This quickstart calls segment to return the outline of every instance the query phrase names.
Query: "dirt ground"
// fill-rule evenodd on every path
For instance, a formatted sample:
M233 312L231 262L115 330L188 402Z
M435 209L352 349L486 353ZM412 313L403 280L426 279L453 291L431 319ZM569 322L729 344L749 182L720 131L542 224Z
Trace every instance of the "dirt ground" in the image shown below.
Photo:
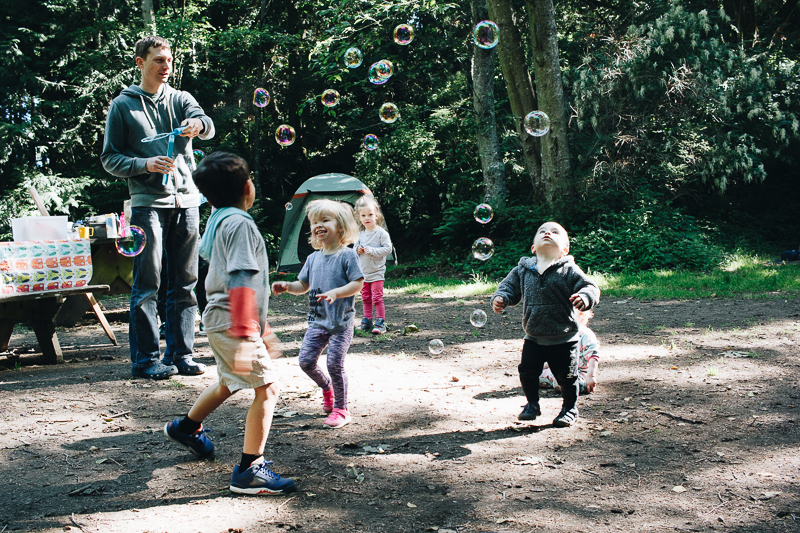
M240 457L245 411L252 398L246 392L235 396L206 421L217 450L215 459L199 460L162 436L163 423L185 413L200 391L216 379L213 365L207 375L154 382L131 378L128 360L126 301L104 300L121 346L113 348L95 321L87 316L76 328L58 331L67 363L55 366L40 366L34 333L19 327L11 341L16 353L0 356L0 477L3 486L0 531L165 532L267 532L292 531L421 532L481 532L800 531L800 388L800 300L775 294L769 299L640 301L624 298L602 299L592 324L601 342L600 384L594 394L579 399L580 421L572 428L556 429L551 424L561 405L554 391L544 392L541 420L522 424L516 418L524 402L516 371L522 340L519 307L490 317L482 330L469 324L473 308L489 311L488 298L468 299L387 295L388 336L356 336L347 359L353 422L338 430L324 430L321 393L298 368L297 357L307 306L303 297L280 297L271 300L272 325L285 341L287 355L279 360L283 393L265 454L278 473L298 479L299 492L279 497L239 497L227 491L233 465ZM205 337L197 336L197 359L214 365ZM440 356L429 353L428 342L437 337L446 343ZM402 335L396 331L413 323L421 331Z

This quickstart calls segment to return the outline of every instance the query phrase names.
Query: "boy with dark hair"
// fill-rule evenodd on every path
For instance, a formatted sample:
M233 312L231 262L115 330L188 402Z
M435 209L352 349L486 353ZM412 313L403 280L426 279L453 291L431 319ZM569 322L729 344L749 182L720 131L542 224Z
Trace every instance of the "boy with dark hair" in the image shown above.
M264 241L247 210L252 207L255 196L255 186L249 178L248 164L241 158L230 153L214 152L204 159L194 174L197 186L215 208L207 223L206 230L201 240L200 255L210 261L206 284L208 303L202 318L217 365L219 381L202 392L186 416L167 423L163 429L166 437L201 457L211 456L215 448L202 427L203 420L239 389L254 389L255 397L246 417L243 451L240 464L234 467L230 488L235 493L262 495L280 494L296 490L294 480L282 477L271 470L263 455L274 411L279 396L276 371L270 359L281 356L280 342L266 321L269 295L268 262Z
M519 416L519 420L535 420L541 413L539 402L539 377L546 361L561 388L563 407L552 424L557 427L568 427L577 421L578 415L576 404L579 392L578 375L578 351L579 327L578 312L591 310L599 300L600 292L597 286L575 263L569 253L569 238L565 228L554 222L546 222L537 229L531 250L535 257L522 257L517 265L500 284L491 301L494 312L499 313L507 306L523 302L523 328L526 333L519 368L521 385L528 402Z

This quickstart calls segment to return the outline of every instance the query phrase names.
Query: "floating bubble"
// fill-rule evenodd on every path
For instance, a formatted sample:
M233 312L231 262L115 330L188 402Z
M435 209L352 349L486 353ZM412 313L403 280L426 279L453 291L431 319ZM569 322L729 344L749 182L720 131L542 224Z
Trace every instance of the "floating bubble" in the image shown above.
M344 60L347 67L352 68L350 69L359 67L362 63L363 59L362 52L357 48L352 47L346 50L344 56Z
M293 207L293 205L291 202L287 202L285 205L286 212L287 211L291 211Z
M473 30L474 43L479 47L485 49L490 49L495 47L499 41L499 28L493 21L485 20L478 23Z
M126 227L128 235L127 236L115 239L115 244L119 253L127 257L133 257L139 255L144 249L146 242L146 236L144 231L140 226L131 225Z
M474 211L474 217L476 221L482 224L486 224L490 222L493 218L493 211L492 207L488 204L484 204L477 205Z
M480 328L486 324L487 320L487 315L482 309L477 309L472 312L470 319L471 324L475 327Z
M339 100L340 95L337 91L332 89L327 89L329 90L324 91L321 97L322 104L328 107L332 107L337 105Z
M472 248L472 253L475 258L480 260L485 261L492 257L494 250L494 246L492 241L488 238L483 237L478 239L473 243Z
M413 41L414 37L414 30L412 26L406 24L402 24L397 26L394 30L394 40L397 44L402 45L408 45Z
M444 344L442 340L438 339L432 339L429 344L429 349L430 353L436 355L441 354L444 348Z
M364 148L371 151L377 149L379 144L377 136L373 134L369 134L364 137L363 144Z
M378 85L384 84L390 79L393 74L393 64L388 60L381 60L371 65L368 76L371 83Z
M398 107L392 103L386 103L381 106L379 111L380 119L385 123L389 124L393 123L398 120L399 116L400 116Z
M284 124L279 126L276 130L275 135L276 140L280 145L284 146L288 146L292 145L295 141L295 131L293 127Z
M258 88L254 91L253 102L257 107L264 107L268 105L270 100L270 96L267 90L262 88Z
M549 131L550 125L550 120L547 114L541 111L533 111L525 117L523 125L525 129L531 136L540 137L544 135Z
M192 171L196 170L200 163L205 157L207 155L203 151L199 149L195 149L192 153L192 157L189 162L190 162L190 166Z

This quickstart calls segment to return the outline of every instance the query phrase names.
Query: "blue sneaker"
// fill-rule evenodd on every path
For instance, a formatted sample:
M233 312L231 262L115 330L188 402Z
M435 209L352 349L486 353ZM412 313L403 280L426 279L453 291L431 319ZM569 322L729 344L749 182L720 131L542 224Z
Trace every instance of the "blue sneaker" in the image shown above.
M297 491L295 481L289 478L283 478L268 468L272 461L265 461L251 466L243 472L239 473L239 464L234 467L231 483L229 488L231 492L242 494L257 495L276 495Z
M378 318L375 322L374 327L372 330L372 334L378 335L386 333L387 329L384 318Z
M195 455L202 458L212 455L214 451L214 445L206 435L207 429L201 429L191 434L181 431L179 425L180 419L176 419L165 424L164 429L164 434L166 438L181 445Z
M178 369L173 365L166 365L158 362L148 367L139 369L132 369L132 376L135 377L147 378L157 380L167 379L173 375L178 374Z
M531 404L526 404L523 409L523 411L519 414L518 419L525 421L532 421L536 419L541 413L539 406L531 406Z

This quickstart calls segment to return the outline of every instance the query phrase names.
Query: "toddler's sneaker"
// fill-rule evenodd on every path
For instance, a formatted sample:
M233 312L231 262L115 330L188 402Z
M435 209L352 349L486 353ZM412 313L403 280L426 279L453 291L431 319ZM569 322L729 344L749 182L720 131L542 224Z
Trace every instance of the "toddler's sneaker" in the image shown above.
M296 491L296 485L294 480L289 478L283 478L268 468L272 461L265 461L260 463L252 465L243 472L239 472L239 465L235 465L229 490L234 493L254 495L276 495Z
M518 416L518 420L528 421L532 421L536 419L541 413L540 407L538 405L534 406L530 404L526 404L523 409L523 410Z
M578 411L576 407L574 407L568 410L562 406L562 409L558 416L554 419L553 424L556 427L569 427L577 421L578 417Z
M373 325L372 319L371 319L364 317L361 322L359 329L365 332L369 332L372 329Z
M334 392L332 388L327 390L323 390L323 404L324 412L331 413L333 409L334 401Z
M333 408L331 414L327 418L324 423L324 427L328 429L333 429L341 427L352 421L348 409L343 409Z
M159 328L159 338L161 339L165 339L166 337L166 324L162 322Z
M204 328L204 323L203 325L202 319L199 323L198 330L198 335L201 336L207 336L207 334Z
M386 325L385 324L385 320L382 318L377 318L375 322L374 328L372 330L372 334L382 334L386 333L387 329Z
M195 455L202 458L212 455L214 451L214 445L205 433L210 430L202 428L192 434L181 432L179 425L180 419L176 419L171 422L166 423L164 427L164 433L167 439L177 443L185 448Z

